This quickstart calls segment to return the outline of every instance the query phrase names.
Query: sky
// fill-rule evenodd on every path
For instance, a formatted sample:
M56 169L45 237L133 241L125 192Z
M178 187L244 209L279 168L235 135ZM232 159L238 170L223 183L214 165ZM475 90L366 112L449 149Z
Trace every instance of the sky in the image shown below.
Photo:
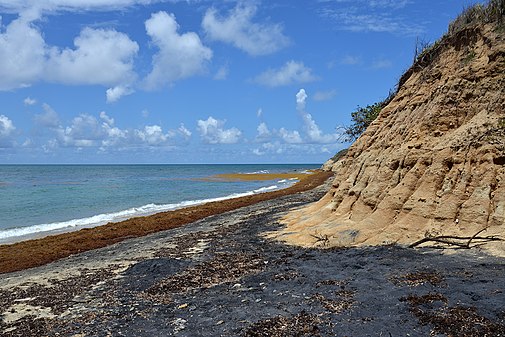
M297 0L232 1L186 0L0 0L0 164L219 163L322 163L350 144L342 142L342 128L351 123L350 115L356 108L383 100L412 63L416 41L433 42L446 33L449 22L473 2L469 0L434 1L430 0Z

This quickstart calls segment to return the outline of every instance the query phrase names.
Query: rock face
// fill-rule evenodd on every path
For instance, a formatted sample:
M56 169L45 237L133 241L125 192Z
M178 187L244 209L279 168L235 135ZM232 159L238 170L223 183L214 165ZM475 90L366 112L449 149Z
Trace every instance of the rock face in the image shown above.
M323 199L308 207L290 213L284 219L287 226L284 230L270 235L286 242L307 245L324 242L326 246L360 245L397 243L408 244L427 235L448 235L469 236L486 227L485 235L505 235L505 32L490 23L471 26L444 38L435 47L430 62L418 62L402 77L397 94L367 130L350 148L346 156L331 166L336 176L331 189Z

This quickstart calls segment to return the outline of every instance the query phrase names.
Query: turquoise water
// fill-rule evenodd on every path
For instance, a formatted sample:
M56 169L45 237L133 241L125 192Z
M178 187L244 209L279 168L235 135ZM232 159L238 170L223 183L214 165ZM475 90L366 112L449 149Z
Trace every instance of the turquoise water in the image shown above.
M302 165L0 165L0 242L16 241L24 237L101 225L111 221L119 221L136 216L149 214L196 204L215 199L224 199L237 196L263 192L288 187L293 181L235 182L204 181L199 179L222 173L287 172L318 168L319 165Z

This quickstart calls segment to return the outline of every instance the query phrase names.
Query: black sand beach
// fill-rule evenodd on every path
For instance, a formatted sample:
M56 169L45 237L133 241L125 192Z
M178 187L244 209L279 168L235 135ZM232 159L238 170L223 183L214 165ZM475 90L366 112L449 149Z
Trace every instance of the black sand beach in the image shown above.
M328 183L313 190L281 197L201 220L183 227L128 240L103 248L71 256L41 267L0 275L0 311L3 315L0 332L4 336L438 336L505 336L505 261L473 250L457 250L411 249L395 246L337 249L304 249L285 245L263 238L262 233L279 227L278 218L284 212L320 198L328 188Z

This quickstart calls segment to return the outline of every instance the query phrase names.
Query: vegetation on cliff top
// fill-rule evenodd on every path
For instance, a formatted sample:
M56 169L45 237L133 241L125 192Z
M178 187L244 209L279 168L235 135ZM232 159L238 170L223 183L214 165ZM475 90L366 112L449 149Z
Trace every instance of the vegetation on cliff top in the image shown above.
M344 133L342 139L345 142L353 142L358 139L361 135L377 117L382 109L392 100L401 87L408 79L412 74L429 66L438 56L444 47L450 43L451 37L458 36L459 33L480 24L495 24L498 32L505 32L505 0L490 0L486 5L476 4L466 9L453 21L449 25L448 32L438 40L431 44L417 40L416 45L413 65L401 76L395 90L391 91L388 97L384 100L365 107L358 106L356 110L351 113L352 124L344 128Z

